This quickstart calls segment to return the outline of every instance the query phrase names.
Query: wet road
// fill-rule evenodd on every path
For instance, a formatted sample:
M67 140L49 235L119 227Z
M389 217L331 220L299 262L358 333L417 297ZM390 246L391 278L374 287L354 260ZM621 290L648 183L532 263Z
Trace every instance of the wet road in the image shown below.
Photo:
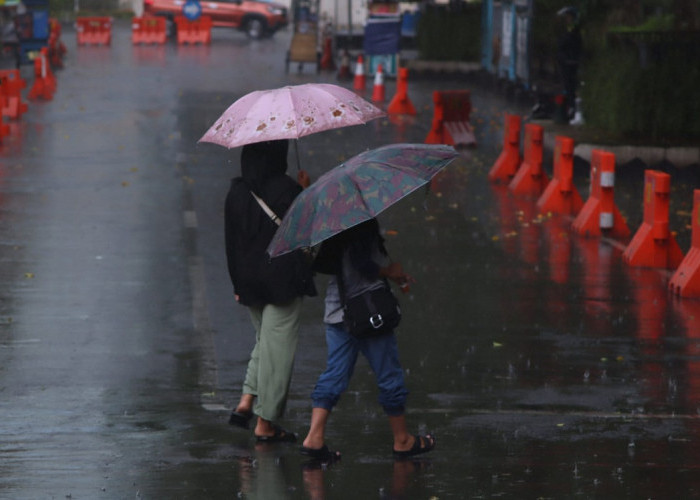
M228 407L237 398L253 336L246 311L233 303L223 256L222 206L229 179L239 173L238 152L195 142L232 101L252 90L313 81L335 82L335 74L283 72L290 32L253 43L237 32L215 31L212 46L132 47L128 21L116 25L111 47L75 47L75 32L66 26L63 37L69 52L53 101L33 103L0 150L0 498L585 498L690 498L700 496L698 440L700 436L700 301L674 300L666 294L667 274L624 266L619 245L574 237L568 220L538 216L532 200L517 199L485 178L500 149L503 114L529 111L487 88L455 78L410 81L408 94L420 112L416 118L379 120L363 126L309 136L299 141L302 164L313 177L361 150L392 142L423 142L431 122L431 90L471 87L479 149L467 152L438 179L429 198L416 193L382 216L390 251L419 281L402 300L405 317L398 336L410 391L410 427L438 434L438 450L418 461L395 462L390 455L390 431L380 411L369 366L361 359L349 391L332 415L328 442L343 452L343 461L328 470L306 469L295 445L256 447L251 435L227 426ZM305 434L310 411L308 395L325 362L321 299L307 300L286 426ZM622 166L615 197L633 232L641 221L641 170ZM687 252L691 174L674 171L671 227ZM585 198L588 182L579 165L576 182Z

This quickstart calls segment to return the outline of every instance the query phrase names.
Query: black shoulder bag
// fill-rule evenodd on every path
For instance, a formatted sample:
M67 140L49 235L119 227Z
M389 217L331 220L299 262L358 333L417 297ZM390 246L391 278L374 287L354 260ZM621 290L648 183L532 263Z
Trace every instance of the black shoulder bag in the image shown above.
M399 325L401 318L401 308L386 279L384 280L384 286L369 290L352 297L345 297L345 289L342 276L343 272L342 267L340 272L337 276L340 297L343 305L344 323L350 334L359 338L365 338L389 334Z

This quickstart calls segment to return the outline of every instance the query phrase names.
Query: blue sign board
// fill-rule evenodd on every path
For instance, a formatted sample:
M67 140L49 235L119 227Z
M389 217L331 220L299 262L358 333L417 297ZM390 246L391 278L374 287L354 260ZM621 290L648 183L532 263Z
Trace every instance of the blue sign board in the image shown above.
M198 0L187 0L183 6L183 13L186 18L192 21L197 20L201 15L202 11L201 6Z

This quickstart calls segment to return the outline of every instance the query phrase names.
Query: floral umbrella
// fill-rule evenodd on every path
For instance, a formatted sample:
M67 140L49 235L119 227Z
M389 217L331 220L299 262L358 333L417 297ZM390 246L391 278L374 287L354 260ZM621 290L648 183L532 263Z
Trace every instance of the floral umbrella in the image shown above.
M327 172L298 196L287 211L267 250L273 258L300 248L310 248L342 231L374 217L393 204L430 181L434 175L460 155L452 146L420 144L392 144L362 153Z
M305 84L269 90L255 91L244 96L233 103L216 121L198 141L209 142L230 148L258 142L280 139L297 139L307 135L327 130L362 124L385 115L383 111L349 90L333 84Z

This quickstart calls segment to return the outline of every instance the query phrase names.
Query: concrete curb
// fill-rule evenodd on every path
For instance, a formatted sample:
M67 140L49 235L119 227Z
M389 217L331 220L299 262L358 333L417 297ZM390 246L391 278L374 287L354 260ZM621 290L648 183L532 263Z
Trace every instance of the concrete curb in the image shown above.
M599 145L582 143L575 146L573 154L589 162L594 149L602 150L614 153L617 163L625 163L637 159L648 165L652 165L664 162L668 162L679 168L700 164L700 148L690 147L672 147L666 148L660 147L621 145L617 146L613 145ZM553 150L555 146L555 138L558 134L545 132L544 144L547 149Z

